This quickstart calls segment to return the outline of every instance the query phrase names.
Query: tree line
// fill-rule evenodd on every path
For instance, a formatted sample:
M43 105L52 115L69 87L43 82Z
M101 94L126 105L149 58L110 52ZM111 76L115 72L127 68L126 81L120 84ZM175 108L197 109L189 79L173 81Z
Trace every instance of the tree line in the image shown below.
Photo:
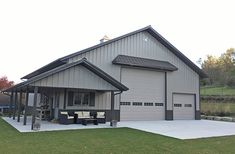
M220 55L222 56L217 57L212 55L208 55L201 65L202 69L208 76L208 78L201 80L201 84L204 85L220 86L224 86L235 87L235 50L234 48L230 48L224 53Z

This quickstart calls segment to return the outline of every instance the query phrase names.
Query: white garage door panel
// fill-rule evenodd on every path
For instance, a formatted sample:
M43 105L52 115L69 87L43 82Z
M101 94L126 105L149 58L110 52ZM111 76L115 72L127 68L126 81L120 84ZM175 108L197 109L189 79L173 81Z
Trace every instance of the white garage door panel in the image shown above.
M164 114L165 116L164 107L160 107L152 106L153 107L147 106L121 106L121 120L135 120L133 121L142 120L163 120L165 119Z
M184 94L173 94L173 104L174 108L173 110L174 116L173 114L174 120L191 120L195 119L195 97L194 95Z
M121 95L121 102L131 102L130 106L125 105L121 105L120 108L120 116L121 120L164 120L165 118L165 104L162 106L155 106L155 103L164 103L165 77L164 73L162 72L158 72L154 71L137 69L129 68L122 68L122 77L121 82L129 88L129 90L125 92ZM142 106L134 106L133 107L132 102L142 102ZM152 102L154 106L144 106L145 101L146 102Z

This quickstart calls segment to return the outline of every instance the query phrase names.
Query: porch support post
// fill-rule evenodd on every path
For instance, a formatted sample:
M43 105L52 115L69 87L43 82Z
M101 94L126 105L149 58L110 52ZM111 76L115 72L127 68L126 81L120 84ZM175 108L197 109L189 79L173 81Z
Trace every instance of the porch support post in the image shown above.
M34 98L33 107L33 111L32 115L33 113L32 117L32 121L31 130L33 130L33 127L35 123L36 115L36 111L37 99L38 91L38 87L35 87L34 90Z
M112 120L116 120L114 118L114 93L115 92L111 91L111 115L110 124L112 127Z
M28 87L26 90L26 96L25 107L24 118L23 125L26 125L27 121L28 105L28 97L29 99Z
M17 122L20 122L20 115L21 111L22 97L22 90L20 90L20 99L18 103L18 107L17 118Z
M13 115L13 120L15 120L16 113L17 103L17 98L18 100L17 95L17 91L16 89L15 94L14 106Z
M63 109L66 109L66 103L67 95L67 91L68 90L64 89L64 104Z
M12 111L13 97L13 91L11 91L10 101L9 112L9 118L13 117L12 116Z

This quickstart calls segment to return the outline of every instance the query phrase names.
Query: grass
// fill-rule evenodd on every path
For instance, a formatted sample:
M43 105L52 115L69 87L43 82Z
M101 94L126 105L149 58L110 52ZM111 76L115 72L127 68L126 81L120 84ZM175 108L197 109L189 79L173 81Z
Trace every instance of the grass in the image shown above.
M225 102L221 103L211 102L201 101L201 111L202 113L206 113L207 115L211 115L224 114L224 116L235 116L235 103L223 103Z
M204 139L186 140L180 140L172 138L140 131L127 128L105 129L99 129L64 131L43 132L31 133L19 133L12 127L0 118L0 148L2 154L12 154L35 153L33 154L41 153L45 154L68 153L80 153L93 154L91 153L100 154L108 154L115 153L119 154L126 153L133 153L138 154L149 153L147 154L156 153L160 153L169 154L173 153L180 154L207 154L234 153L235 149L234 142L235 144L235 136L211 138Z
M201 93L201 95L235 95L235 88L229 87L201 87L200 91Z

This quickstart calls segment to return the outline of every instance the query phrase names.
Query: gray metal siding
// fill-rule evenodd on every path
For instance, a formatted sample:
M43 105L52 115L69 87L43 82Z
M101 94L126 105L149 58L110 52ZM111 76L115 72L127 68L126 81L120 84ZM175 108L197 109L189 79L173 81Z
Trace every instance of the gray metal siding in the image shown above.
M119 81L120 81L120 66L112 65L112 61L116 56L121 54L126 55L147 58L159 60L168 61L174 65L179 69L174 72L169 72L167 77L168 81L167 87L168 91L167 97L168 103L167 110L172 110L172 92L187 93L196 93L196 109L199 110L199 75L190 68L181 60L177 57L163 45L154 38L147 32L141 32L136 34L122 39L107 45L101 47L89 52L87 52L69 59L69 62L73 62L85 56L89 61L103 70ZM115 108L116 110L118 107L119 98L117 96L115 100L116 101ZM109 99L104 99L110 96L103 94L104 100L111 100Z
M52 87L57 87L64 88L62 87L71 88L89 89L102 90L117 90L117 89L106 81L96 75L92 72L88 70L82 66L75 66L68 69L57 73L40 80L33 83L31 84L35 86Z

